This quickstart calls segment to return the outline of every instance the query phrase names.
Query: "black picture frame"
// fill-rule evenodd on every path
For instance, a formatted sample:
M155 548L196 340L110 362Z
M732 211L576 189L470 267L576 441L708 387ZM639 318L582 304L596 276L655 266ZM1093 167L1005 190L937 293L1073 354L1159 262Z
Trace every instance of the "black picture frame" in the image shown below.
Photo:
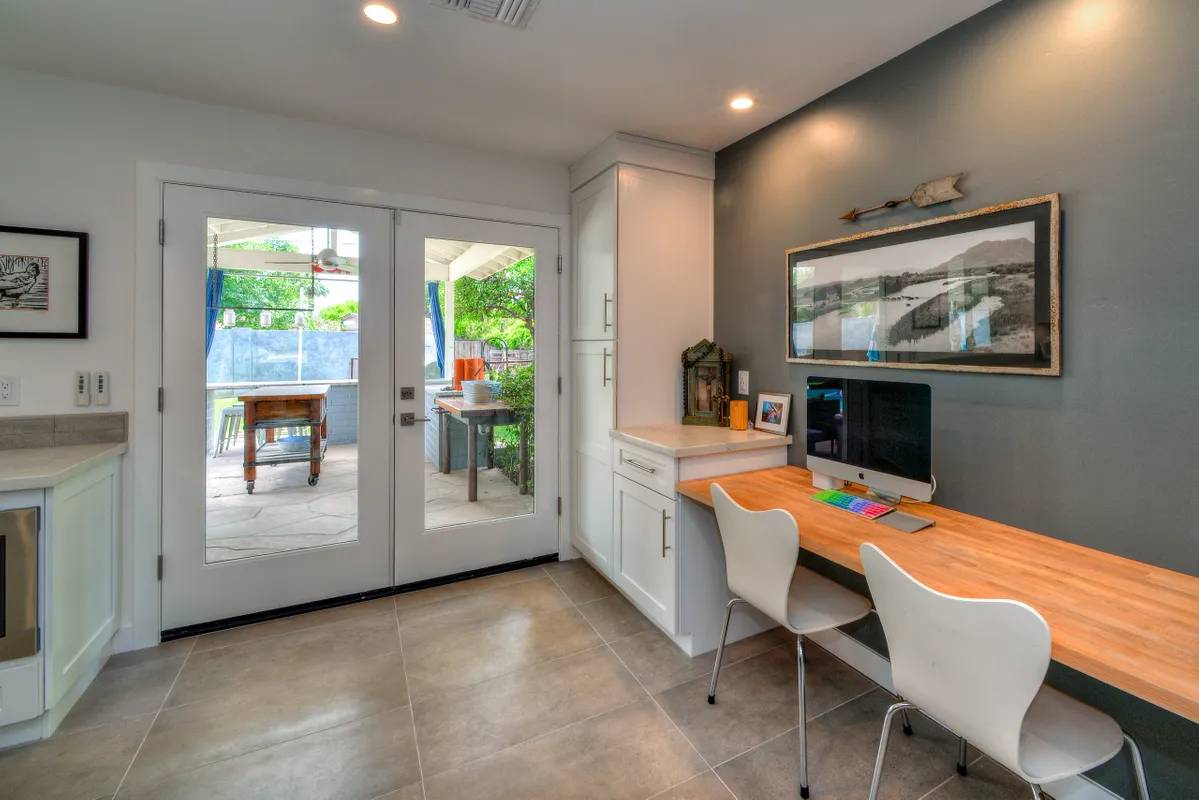
M88 236L86 232L0 225L0 243L3 243L3 234L15 234L31 236L75 239L77 244L77 313L71 316L74 322L73 329L39 331L3 330L3 316L0 314L0 338L29 339L87 339L88 303Z
M1060 274L1060 197L1055 193L797 247L786 251L787 308L786 359L788 363L1055 376L1061 375ZM913 262L913 249L896 250L894 269L880 252L921 242L931 260ZM843 270L855 275L852 280L838 280ZM986 239L990 230L996 230L996 241ZM873 251L869 257L850 255Z

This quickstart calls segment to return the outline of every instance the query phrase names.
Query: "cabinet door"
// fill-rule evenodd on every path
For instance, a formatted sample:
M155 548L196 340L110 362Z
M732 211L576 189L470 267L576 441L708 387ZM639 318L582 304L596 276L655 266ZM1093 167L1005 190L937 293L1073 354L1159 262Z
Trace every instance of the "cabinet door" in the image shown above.
M676 633L676 575L675 502L617 474L614 480L613 514L616 545L616 582L642 611L671 633Z
M573 260L572 268L573 300L573 340L611 340L615 338L616 305L616 220L617 208L616 167L612 167L573 193L572 200Z
M612 576L612 478L610 429L615 426L613 399L614 344L606 341L575 342L572 347L572 398L573 510L572 541L597 569L607 575Z

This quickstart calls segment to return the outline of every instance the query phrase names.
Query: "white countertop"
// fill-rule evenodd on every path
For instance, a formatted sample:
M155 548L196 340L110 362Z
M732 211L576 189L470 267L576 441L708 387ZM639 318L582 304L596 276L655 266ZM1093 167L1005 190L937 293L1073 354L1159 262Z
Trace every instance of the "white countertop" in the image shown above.
M610 432L612 438L636 445L677 458L682 458L738 451L788 446L793 441L790 435L783 436L755 430L734 431L724 427L669 424L666 425L638 426L615 429Z
M104 459L125 453L128 447L124 442L99 444L37 448L0 450L0 492L53 487L75 475L80 474Z

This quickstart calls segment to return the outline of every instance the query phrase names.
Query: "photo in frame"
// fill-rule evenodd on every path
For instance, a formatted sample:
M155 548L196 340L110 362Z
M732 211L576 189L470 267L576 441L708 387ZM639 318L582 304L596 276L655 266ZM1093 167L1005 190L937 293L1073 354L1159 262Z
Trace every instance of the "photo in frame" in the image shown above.
M757 411L754 417L754 429L781 435L787 435L791 402L791 395L783 393L771 393L763 392L758 395Z
M0 226L0 338L86 338L87 304L87 233L6 226Z
M800 363L1025 374L1056 376L1061 374L1060 318L1059 195L1052 194L793 248L786 252L788 300L787 362Z

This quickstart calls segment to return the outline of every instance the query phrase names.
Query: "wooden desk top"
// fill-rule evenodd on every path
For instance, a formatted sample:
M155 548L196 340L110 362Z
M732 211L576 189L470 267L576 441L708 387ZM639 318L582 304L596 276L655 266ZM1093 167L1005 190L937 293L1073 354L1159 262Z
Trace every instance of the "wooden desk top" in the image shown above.
M486 417L513 411L512 407L507 404L496 401L488 403L468 403L462 397L436 398L436 405L458 417Z
M238 400L243 402L248 401L293 400L305 400L320 399L326 397L330 390L330 384L312 384L308 385L280 386L265 386L246 391L238 395Z
M1051 626L1053 659L1190 720L1199 723L1199 578L1146 564L927 503L905 503L901 510L936 521L936 526L911 535L809 499L815 492L808 470L790 466L678 483L680 494L711 507L711 483L719 483L737 502L753 510L784 508L797 520L802 548L862 574L859 546L872 541L919 581L947 594L975 598L1008 598L1023 601L1039 611Z

